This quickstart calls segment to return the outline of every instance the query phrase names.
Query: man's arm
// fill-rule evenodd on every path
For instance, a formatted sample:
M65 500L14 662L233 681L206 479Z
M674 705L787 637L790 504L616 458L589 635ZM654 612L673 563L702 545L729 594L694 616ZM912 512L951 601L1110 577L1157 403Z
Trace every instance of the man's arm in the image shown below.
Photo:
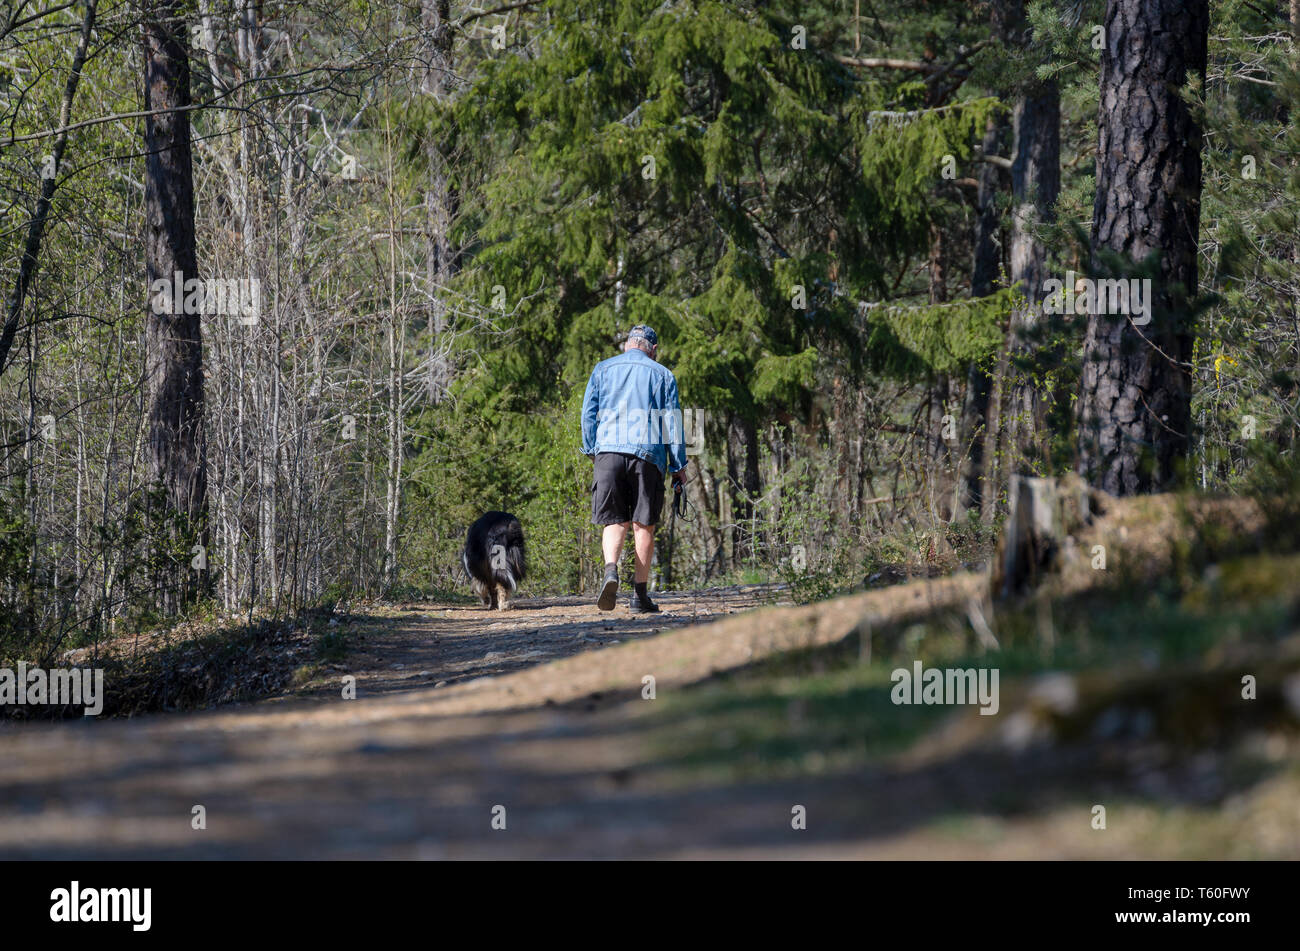
M681 425L674 426L673 440L668 447L669 463L668 467L674 482L681 482L685 478L683 473L688 461L684 437L684 420L681 410L677 384L674 376L670 374L666 396L666 409L673 414L673 420L681 420Z
M594 453L596 441L598 412L598 404L596 380L596 374L594 370L589 379L584 395L581 420L582 454L590 456Z

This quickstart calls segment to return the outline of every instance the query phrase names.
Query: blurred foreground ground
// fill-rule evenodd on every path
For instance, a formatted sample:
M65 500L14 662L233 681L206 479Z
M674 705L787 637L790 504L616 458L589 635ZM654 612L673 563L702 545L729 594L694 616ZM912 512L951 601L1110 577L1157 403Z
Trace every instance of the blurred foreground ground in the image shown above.
M1112 648L1086 624L1125 626L1078 602L1059 606L1044 629L1043 607L986 619L1003 643L994 652L973 633L987 612L984 576L970 574L877 590L804 607L778 604L783 590L758 586L662 596L663 616L632 618L622 605L609 616L576 599L524 599L508 614L428 603L361 616L353 649L289 696L207 712L54 724L0 722L0 858L468 858L472 857L1179 858L1300 857L1300 652L1288 600L1233 635L1217 615L1204 639L1189 619L1152 619L1175 626L1173 650L1162 632L1136 629ZM897 706L889 701L890 671L916 657L933 666L1000 666L1000 710L982 718L975 708ZM1258 699L1240 699L1240 679L1248 668L1258 680ZM341 699L342 677L357 677L357 700ZM190 827L195 805L206 808L206 830ZM792 829L792 809L806 809L806 830ZM1096 804L1106 808L1106 829L1093 829ZM492 828L498 805L505 808L505 830ZM646 677L654 677L655 699L644 699ZM1094 650L1061 653L1082 640Z

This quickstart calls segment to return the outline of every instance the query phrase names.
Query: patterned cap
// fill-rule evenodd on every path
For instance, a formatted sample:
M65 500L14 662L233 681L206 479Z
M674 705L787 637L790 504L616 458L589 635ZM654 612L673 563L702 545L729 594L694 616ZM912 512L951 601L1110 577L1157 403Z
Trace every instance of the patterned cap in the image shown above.
M637 338L644 339L649 343L651 347L656 347L658 342L657 334L652 328L647 325L636 325L629 330L628 338L629 340Z

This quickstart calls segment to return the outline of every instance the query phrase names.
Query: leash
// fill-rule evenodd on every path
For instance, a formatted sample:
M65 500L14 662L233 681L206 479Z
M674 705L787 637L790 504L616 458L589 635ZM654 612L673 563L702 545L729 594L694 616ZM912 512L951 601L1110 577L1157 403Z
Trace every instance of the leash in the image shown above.
M672 583L672 560L675 524L678 517L687 523L693 522L694 518L686 516L690 506L684 492L684 483L674 483L673 489L674 497L671 508L669 534L668 536L666 565L663 576L663 590L670 590Z

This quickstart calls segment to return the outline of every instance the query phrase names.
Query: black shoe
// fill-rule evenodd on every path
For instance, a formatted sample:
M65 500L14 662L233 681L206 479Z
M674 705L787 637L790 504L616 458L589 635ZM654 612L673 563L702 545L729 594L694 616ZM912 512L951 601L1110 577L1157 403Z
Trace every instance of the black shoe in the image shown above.
M630 612L634 614L651 613L658 613L660 610L659 606L651 600L648 594L643 597L634 592L629 598L628 606Z
M604 612L613 610L616 604L616 598L619 584L617 567L607 567L600 594L597 601L597 607Z

